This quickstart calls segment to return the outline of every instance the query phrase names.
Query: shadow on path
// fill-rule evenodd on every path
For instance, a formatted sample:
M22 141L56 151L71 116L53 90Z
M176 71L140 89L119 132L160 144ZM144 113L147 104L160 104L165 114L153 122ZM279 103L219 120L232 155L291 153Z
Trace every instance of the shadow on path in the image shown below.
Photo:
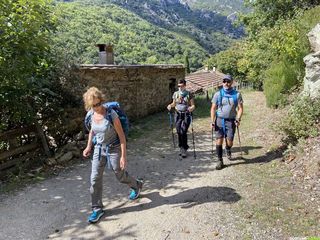
M158 191L143 195L141 195L141 198L146 198L150 200L150 202L137 205L133 206L123 207L122 208L123 204L116 207L112 209L108 210L108 216L117 215L123 213L146 210L158 207L164 205L178 205L182 208L191 208L195 206L210 202L221 202L234 203L240 200L241 196L232 188L226 187L211 187L207 186L193 189L186 190L174 195L166 197L161 196Z
M225 160L224 162L226 167L230 166L234 166L244 164L256 164L267 163L279 158L281 158L283 154L283 149L279 148L272 151L267 152L263 154L259 154L258 156L251 158L249 158L251 149L252 150L258 149L262 149L262 146L245 146L241 148L242 152L242 156L240 156L240 147L233 147L232 150L232 159L226 161L226 158L225 153L223 156ZM212 161L217 161L217 157L216 153L214 148L214 150L213 155L211 150L209 151L197 151L197 157L206 158L211 158L215 159Z
M270 151L265 153L265 154L257 156L253 158L247 158L239 156L235 157L230 160L231 163L226 165L229 166L233 166L243 164L250 164L263 163L267 163L279 158L281 158L283 154L283 151L280 149L275 149L277 150ZM231 161L238 161L239 159L239 162L232 163L234 162Z

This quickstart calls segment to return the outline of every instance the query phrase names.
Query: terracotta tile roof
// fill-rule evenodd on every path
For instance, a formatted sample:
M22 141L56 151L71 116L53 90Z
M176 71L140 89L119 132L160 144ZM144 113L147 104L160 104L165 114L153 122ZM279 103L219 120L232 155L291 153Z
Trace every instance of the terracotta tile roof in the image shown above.
M223 73L216 71L207 71L203 72L198 72L192 73L186 76L185 78L187 82L187 89L194 93L198 93L203 92L211 88L216 88L220 86L222 86L222 79L224 75Z

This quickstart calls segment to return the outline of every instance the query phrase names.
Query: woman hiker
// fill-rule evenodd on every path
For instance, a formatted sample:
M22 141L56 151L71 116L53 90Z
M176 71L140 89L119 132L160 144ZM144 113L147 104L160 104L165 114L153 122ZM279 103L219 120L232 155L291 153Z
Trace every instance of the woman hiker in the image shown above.
M166 107L170 112L172 108L175 108L175 123L178 137L180 152L181 157L186 158L187 156L187 149L189 148L188 143L187 134L189 126L191 122L191 113L195 108L194 97L192 93L186 89L186 81L183 79L179 81L178 86L179 90L174 93L172 99L174 100Z
M102 199L103 181L103 172L108 161L119 182L126 184L131 188L129 199L133 200L139 197L140 192L142 188L143 182L130 176L126 170L127 163L126 144L126 138L118 114L112 108L110 112L103 104L105 101L104 96L100 90L95 87L91 87L83 95L84 104L87 111L92 111L91 122L91 128L89 132L88 142L86 147L83 152L83 157L89 157L93 148L92 166L91 171L91 185L90 189L92 205L92 213L88 219L88 223L96 223L104 214ZM106 117L109 113L110 118Z

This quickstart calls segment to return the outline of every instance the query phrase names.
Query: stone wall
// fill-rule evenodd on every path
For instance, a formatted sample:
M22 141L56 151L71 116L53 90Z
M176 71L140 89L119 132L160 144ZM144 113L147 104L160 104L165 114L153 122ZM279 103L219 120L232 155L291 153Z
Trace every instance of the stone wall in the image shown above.
M82 87L82 94L88 87L95 86L105 93L107 101L118 101L128 115L130 119L136 119L163 110L171 100L173 91L177 86L178 80L185 78L185 69L183 65L126 65L122 66L114 65L81 65L79 69L76 72L80 79L80 83Z
M305 57L304 61L306 65L306 73L304 79L304 93L309 94L312 98L316 97L320 97L320 24L317 24L308 34L309 41L313 52Z

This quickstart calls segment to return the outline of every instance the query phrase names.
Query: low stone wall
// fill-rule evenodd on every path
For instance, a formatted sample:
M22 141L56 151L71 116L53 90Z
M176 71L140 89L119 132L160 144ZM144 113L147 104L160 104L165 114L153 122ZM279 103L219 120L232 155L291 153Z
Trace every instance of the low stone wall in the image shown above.
M177 82L185 77L185 69L183 65L126 65L122 66L114 65L81 65L76 71L80 79L80 83L83 88L83 92L88 88L94 86L100 89L105 93L107 101L118 101L128 115L130 119L136 119L165 109L166 106L171 100L173 92L177 86Z

